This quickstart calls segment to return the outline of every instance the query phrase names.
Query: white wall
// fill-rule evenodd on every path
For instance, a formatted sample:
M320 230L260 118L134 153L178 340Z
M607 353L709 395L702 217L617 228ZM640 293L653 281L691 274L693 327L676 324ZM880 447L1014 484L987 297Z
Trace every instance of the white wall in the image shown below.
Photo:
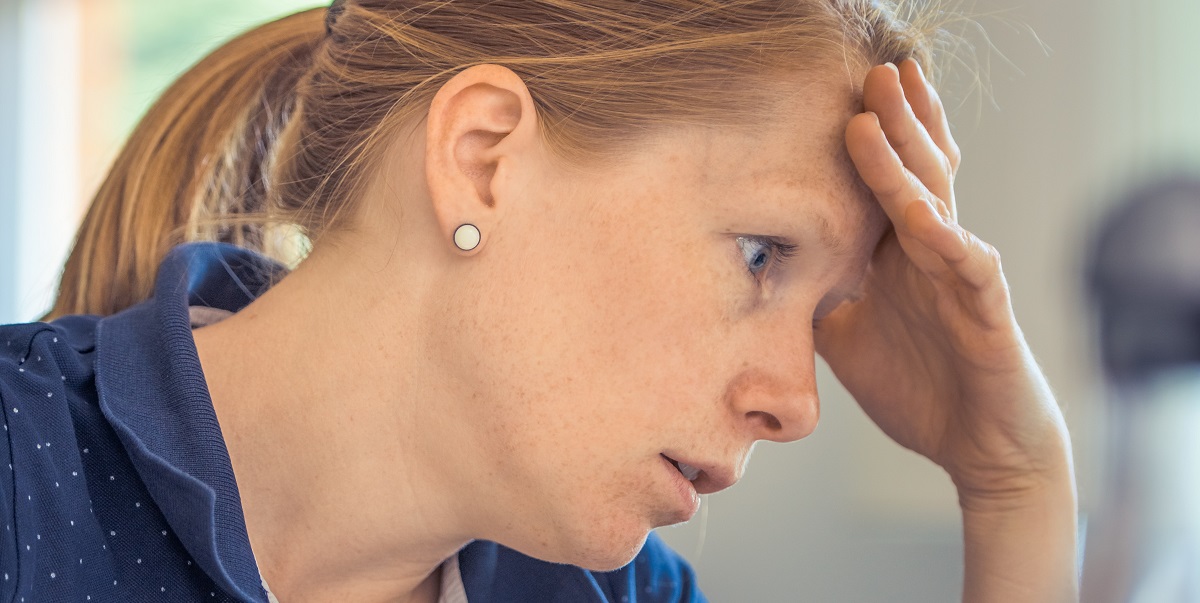
M4 112L5 147L13 154L3 158L0 179L3 183L0 193L0 277L0 323L34 320L48 309L76 226L80 198L78 138L79 132L79 41L81 37L78 0L25 0L4 2L4 28L15 29L2 43L9 52L0 62L4 64L5 99L0 102L13 110Z
M13 286L15 279L17 257L16 224L17 199L15 169L18 152L17 129L19 93L15 86L1 84L17 81L19 54L17 7L14 2L0 1L0 325L15 315L15 298Z

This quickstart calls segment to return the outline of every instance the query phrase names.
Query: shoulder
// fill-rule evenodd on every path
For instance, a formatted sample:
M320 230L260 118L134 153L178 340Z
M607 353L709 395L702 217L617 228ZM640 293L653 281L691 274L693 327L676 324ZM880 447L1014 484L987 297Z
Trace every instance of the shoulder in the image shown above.
M647 603L702 603L707 601L699 589L694 572L688 562L666 545L655 533L651 532L639 554L626 566L612 572L596 572L573 566L542 561L490 541L474 541L459 553L460 569L468 600L567 602L637 601Z
M0 386L7 384L15 388L15 378L24 372L31 376L53 373L72 368L77 368L81 357L88 357L94 352L97 326L100 320L98 316L81 315L64 317L51 323L40 322L0 325Z
M5 580L0 583L0 599L17 600L17 593L30 594L35 584L33 568L48 553L62 548L53 536L63 531L54 518L69 513L81 527L89 507L89 495L78 462L76 418L82 412L76 400L94 398L92 364L96 318L79 316L54 322L0 325L0 457L0 565Z
M57 458L58 454L48 455L48 451L75 441L75 428L72 412L80 412L74 401L95 399L93 366L95 318L79 316L50 323L9 324L0 326L0 423L4 426L0 436L8 474L6 481L11 487L14 477L19 481L23 471L43 470L47 459Z
M4 403L0 410L8 437L13 438L12 429L19 424L47 419L66 410L68 400L79 397L94 397L94 368L95 334L98 317L72 316L50 323L13 324L0 326L0 402Z
M72 316L50 323L32 323L0 325L0 421L3 425L3 437L13 468L21 468L20 462L28 452L23 446L30 443L35 451L52 446L55 441L66 442L73 441L72 401L95 399L93 363L97 317Z

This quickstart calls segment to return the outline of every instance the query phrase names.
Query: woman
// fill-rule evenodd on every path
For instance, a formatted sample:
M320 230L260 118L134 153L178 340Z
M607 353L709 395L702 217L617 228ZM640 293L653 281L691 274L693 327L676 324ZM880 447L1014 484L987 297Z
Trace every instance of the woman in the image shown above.
M818 417L813 353L820 353L863 408L892 438L943 466L959 488L967 560L964 601L1067 601L1075 599L1075 501L1069 442L1062 416L1014 320L997 254L956 224L953 179L960 159L937 96L918 65L929 64L934 12L899 17L869 0L453 1L350 0L267 24L220 49L181 78L140 124L93 203L67 265L53 322L4 327L0 384L13 480L2 485L4 600L491 601L702 601L691 570L649 530L691 518L702 494L732 486L743 473L755 440L794 441L812 432ZM288 273L285 239L278 224L297 224L313 243L304 261Z

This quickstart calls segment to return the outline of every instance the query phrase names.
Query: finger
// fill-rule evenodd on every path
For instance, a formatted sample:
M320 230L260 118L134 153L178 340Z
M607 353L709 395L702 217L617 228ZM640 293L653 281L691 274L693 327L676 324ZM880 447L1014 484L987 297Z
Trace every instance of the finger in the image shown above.
M938 265L943 261L931 250L923 248L909 230L909 223L905 216L910 205L925 204L932 206L939 201L904 165L884 135L877 118L873 113L863 113L852 118L846 132L847 148L860 176L871 190L894 226L899 242L910 260L923 270L933 273L945 268Z
M978 290L984 290L1003 285L1003 272L999 254L995 248L954 222L943 219L929 205L914 203L906 215L908 230L922 245L939 256L949 270L961 281ZM935 270L936 276L946 277L945 271Z
M961 164L961 151L952 135L942 102L931 82L927 79L919 62L910 58L900 63L898 67L900 80L907 100L914 113L950 165L951 183L957 174ZM945 196L949 216L957 221L956 202L953 193Z
M896 67L889 64L873 68L868 74L864 83L863 100L865 109L877 114L887 139L907 168L914 174L938 197L950 199L953 171L948 159L934 142L923 123L918 119L908 101Z
M862 179L873 192L900 234L905 227L904 212L909 202L927 197L928 191L904 165L884 134L878 117L872 112L856 115L848 124L846 134L847 149Z
M951 133L942 101L935 89L925 76L919 62L913 59L908 59L899 65L900 80L906 97L916 117L924 126L933 141L947 159L952 168L952 174L956 174L961 164L961 152Z

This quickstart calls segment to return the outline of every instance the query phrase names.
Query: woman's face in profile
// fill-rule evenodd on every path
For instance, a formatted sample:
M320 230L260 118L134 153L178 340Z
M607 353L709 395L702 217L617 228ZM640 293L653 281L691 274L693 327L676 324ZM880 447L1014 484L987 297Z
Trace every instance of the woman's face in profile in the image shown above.
M649 529L690 519L700 502L669 458L703 470L693 483L700 494L727 487L742 476L755 440L793 441L811 433L819 415L814 373L813 323L853 294L886 227L885 216L860 182L844 148L844 127L857 108L846 76L842 85L812 84L799 88L757 125L743 129L671 129L612 166L590 171L563 171L550 161L525 167L523 192L467 269L474 287L441 310L461 329L447 335L456 351L444 359L472 407L474 445L490 452L492 489L503 493L489 537L534 555L594 568L616 568L634 557Z

